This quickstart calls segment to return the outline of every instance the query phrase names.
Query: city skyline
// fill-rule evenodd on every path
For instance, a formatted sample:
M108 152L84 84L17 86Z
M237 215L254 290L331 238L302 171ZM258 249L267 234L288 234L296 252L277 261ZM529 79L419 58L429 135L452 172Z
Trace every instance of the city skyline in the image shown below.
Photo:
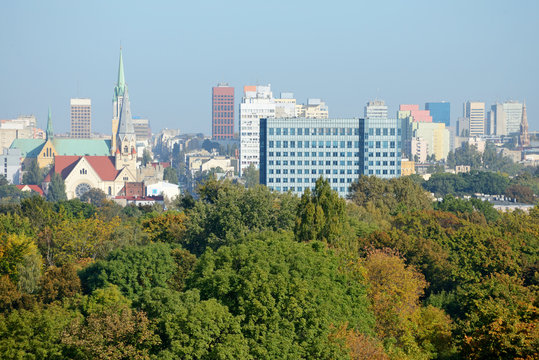
M238 124L238 107L242 86L271 83L274 94L291 91L300 103L313 96L321 98L331 107L332 117L361 117L366 102L376 98L385 100L391 116L396 113L399 105L444 101L450 102L452 123L460 116L464 101L483 101L488 108L497 101L516 100L526 103L530 131L539 130L539 100L537 94L539 52L533 45L533 34L539 33L539 26L532 17L539 9L537 2L525 1L513 7L502 1L455 2L443 5L420 1L405 5L395 1L378 4L351 4L345 7L309 6L306 1L287 5L288 12L266 4L257 4L238 12L219 3L180 5L166 3L167 12L150 5L128 6L124 3L73 4L61 1L44 4L37 2L3 4L0 17L2 21L0 38L6 51L0 63L4 73L0 89L0 118L13 118L25 114L36 114L39 127L45 128L48 105L52 107L55 132L70 132L69 98L84 97L92 99L92 131L110 133L112 90L116 81L120 41L123 46L126 82L129 86L134 115L148 118L154 131L164 128L180 128L182 132L201 132L211 135L211 88L218 82L226 82L235 89L235 128ZM265 22L246 16L251 10L274 18L278 15L280 26L267 26ZM505 50L489 58L489 49L503 43ZM390 23L400 28L399 37L385 28ZM342 19L327 26L320 26L336 15ZM412 17L423 21L401 22L395 20ZM306 45L304 50L297 50L297 40ZM229 23L216 22L221 16L229 19ZM358 16L365 13L376 13L380 16ZM211 63L211 56L221 59L218 63ZM272 51L260 52L263 47Z

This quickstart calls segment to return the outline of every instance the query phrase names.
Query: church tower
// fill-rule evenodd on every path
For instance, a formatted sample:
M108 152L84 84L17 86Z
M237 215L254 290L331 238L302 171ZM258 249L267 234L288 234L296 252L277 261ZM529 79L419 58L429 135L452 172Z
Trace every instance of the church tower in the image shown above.
M125 88L125 91L122 97L122 103L117 131L116 139L115 164L117 171L127 167L132 174L136 176L136 162L137 158L136 147L136 138L130 107L130 103L127 88Z
M120 48L119 64L118 71L118 78L116 86L114 87L113 102L112 132L111 151L111 155L115 155L118 146L117 142L117 138L119 127L119 120L125 95L127 91L127 86L125 82L124 69L123 62L122 49Z
M522 117L520 127L520 129L519 144L521 148L529 147L530 145L530 141L528 131L528 126L526 109L526 105L524 102L522 112Z

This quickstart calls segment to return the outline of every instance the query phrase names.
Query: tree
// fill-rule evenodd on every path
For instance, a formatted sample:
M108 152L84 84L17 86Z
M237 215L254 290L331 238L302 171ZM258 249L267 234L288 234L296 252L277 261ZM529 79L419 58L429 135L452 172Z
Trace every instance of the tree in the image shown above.
M532 204L536 202L536 197L532 189L528 186L515 184L508 186L505 190L505 195L511 198L515 199L519 202L527 203Z
M151 154L149 150L145 148L143 151L143 154L141 162L142 166L146 166L148 164L152 162L152 158Z
M44 178L46 174L44 169L40 169L37 162L37 159L32 158L29 163L26 171L23 175L23 183L29 185L40 185Z
M250 164L248 168L243 171L243 177L245 181L245 185L247 188L251 188L259 184L259 170L252 164Z
M142 226L143 231L148 234L148 238L152 241L158 241L168 243L179 243L184 238L186 230L185 224L186 218L186 214L172 211L168 211L143 221Z
M65 183L61 175L55 172L52 172L51 179L48 188L47 196L47 200L53 202L67 200L67 196L65 190Z
M81 288L81 284L80 279L77 274L77 271L72 264L67 264L60 267L52 267L47 270L41 280L40 298L43 303L49 303L55 301L61 301L66 298L71 297L80 292Z
M346 208L345 201L338 196L337 192L331 189L329 182L321 177L317 180L315 188L312 193L307 189L302 196L301 201L297 209L294 232L295 231L297 241L304 241L319 240L324 241L330 244L335 244L340 241L347 240L347 236L351 233L346 215Z
M95 188L91 188L90 190L85 193L80 197L80 201L84 202L88 202L93 205L97 207L101 207L104 203L104 202L107 198L107 195L100 189Z
M372 325L372 318L367 308L365 289L360 278L353 279L348 273L341 272L341 260L318 243L297 243L288 235L270 232L251 236L243 242L219 248L216 252L208 250L201 256L188 280L186 289L198 289L202 300L216 299L219 303L227 307L231 314L239 318L243 336L247 339L250 355L255 358L306 358L327 359L342 358L346 356L346 351L328 339L333 327L349 322L350 327L364 333L369 331Z
M167 181L172 184L178 184L178 177L176 169L172 168L173 167L168 167L164 169L163 180L166 181Z

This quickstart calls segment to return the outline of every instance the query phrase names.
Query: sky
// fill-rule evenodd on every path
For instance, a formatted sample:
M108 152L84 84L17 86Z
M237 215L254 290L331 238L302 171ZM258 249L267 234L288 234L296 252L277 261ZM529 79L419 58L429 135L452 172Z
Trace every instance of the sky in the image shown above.
M467 100L486 102L488 109L493 102L512 99L526 102L530 130L539 130L539 20L539 0L508 1L490 0L414 1L410 0L344 1L232 1L29 1L1 1L0 9L0 119L10 119L22 114L36 114L40 127L45 127L48 107L51 106L55 132L69 132L69 100L73 97L89 97L92 101L92 130L110 134L113 90L117 77L119 49L121 45L133 114L149 118L154 134L163 128L178 128L183 132L211 133L211 87L222 81L235 87L236 113L244 85L271 84L275 97L282 92L293 92L299 103L305 103L308 98L322 98L329 107L330 117L361 117L366 102L375 98L385 100L391 113L395 113L399 104L421 104L430 101L450 101L452 123L462 114L462 103Z

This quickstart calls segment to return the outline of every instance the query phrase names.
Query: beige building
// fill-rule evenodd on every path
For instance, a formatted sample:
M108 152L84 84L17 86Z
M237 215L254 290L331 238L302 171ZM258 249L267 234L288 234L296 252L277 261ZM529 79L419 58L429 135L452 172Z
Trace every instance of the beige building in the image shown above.
M329 113L327 105L319 99L308 99L307 104L296 105L295 112L295 116L299 118L324 119L329 118Z
M402 159L401 162L401 176L408 176L416 173L415 170L415 162L407 159Z
M9 148L15 139L45 139L45 132L41 129L37 128L37 121L34 115L29 116L20 116L15 119L8 119L0 120L0 152Z
M70 134L71 138L91 138L91 99L85 98L72 98L70 101L71 127L71 132Z
M484 135L485 131L485 102L475 102L467 101L463 107L463 116L469 120L469 136L477 136Z

